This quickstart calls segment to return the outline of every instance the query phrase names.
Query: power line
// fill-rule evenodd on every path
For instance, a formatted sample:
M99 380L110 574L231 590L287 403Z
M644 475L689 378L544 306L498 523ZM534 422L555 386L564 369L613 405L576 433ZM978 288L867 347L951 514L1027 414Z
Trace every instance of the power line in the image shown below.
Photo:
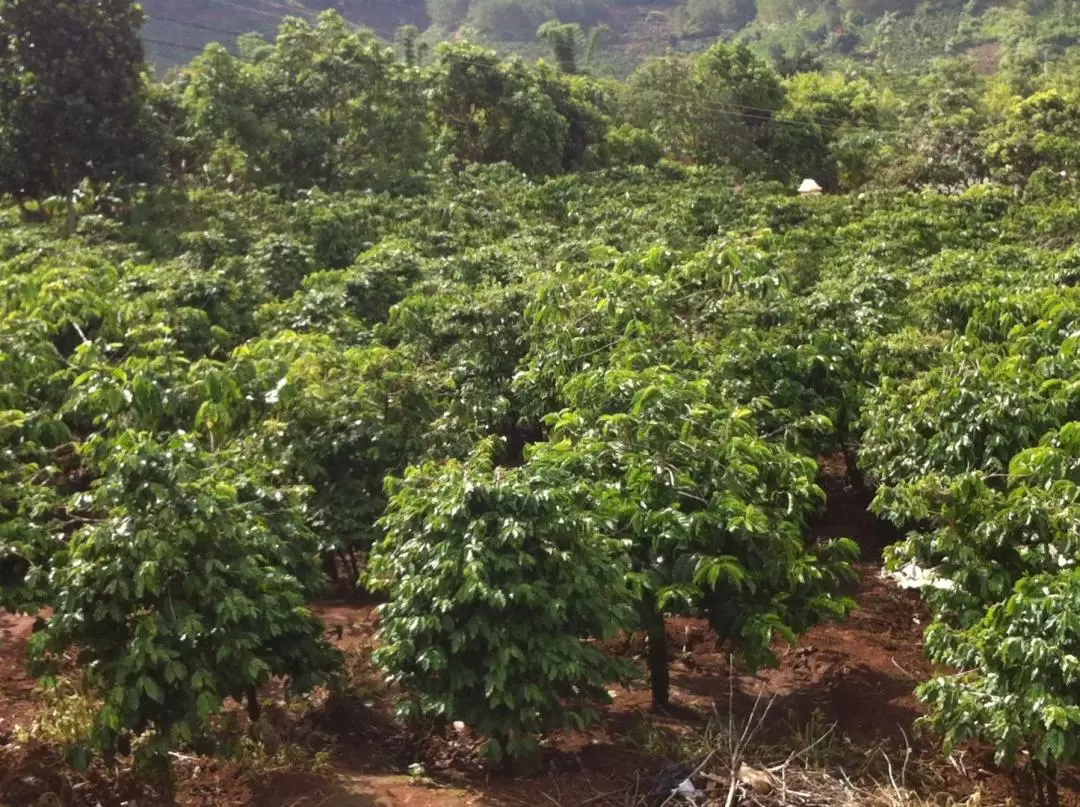
M289 5L277 0L248 0L248 2L260 3L268 8L276 9L281 11L280 17L292 14L302 14L314 19L319 17L321 13L310 9ZM354 22L345 18L350 25L368 28L381 36L393 39L395 35L380 31L370 24ZM258 13L267 13L264 10L247 6L239 2L234 2L233 7L249 10Z
M258 31L241 32L207 25L160 16L146 16L149 21L169 24L204 31L222 34L238 38L250 34L261 35ZM145 42L182 48L202 52L202 50L178 43L170 43L143 37ZM369 29L377 34L382 33L374 29ZM361 30L369 27L361 25Z
M229 0L209 0L209 1L228 8L267 17L279 22L285 17L296 14L306 15L311 19L318 19L318 13L308 9L272 3L268 0L260 0L276 11L265 8L254 7ZM361 23L346 19L347 23L354 28L365 28L388 40L392 42L396 35L382 31L369 24ZM236 32L175 20L168 20L175 24L184 25L239 36Z
M777 110L732 102L717 103L684 94L673 93L669 91L663 94L666 99L681 100L694 110L704 110L726 118L746 122L751 121L807 129L823 125L842 126L854 131L895 134L905 131L905 127L878 124L860 123L841 118L813 114L810 120L778 117ZM160 17L150 17L155 20L236 36L244 35L234 31ZM146 42L166 47L172 47L201 54L202 49L180 43L144 38ZM481 55L460 55L457 60L476 64L487 65L491 63L488 57ZM953 127L953 131L972 133L982 132L981 128ZM213 1L239 8L245 7L223 0ZM252 61L243 55L229 52L235 58ZM504 58L493 52L495 60L499 61ZM388 36L383 32L371 28L377 34Z
M288 5L270 0L248 0L248 2L255 2L262 3L265 8L249 6L241 2L233 2L229 0L212 0L210 1L236 9L280 19L284 16L295 15L304 15L312 19L316 19L320 16L319 12L307 8ZM356 22L345 18L348 23L355 27L365 27L386 38L393 39L394 35L380 30L369 24Z
M141 38L144 43L166 48L178 49L200 55L205 52L205 48L202 48L187 44L167 41L143 36ZM254 60L242 54L230 51L226 48L229 56L238 60L254 63Z
M896 133L904 130L900 127L858 123L843 119L814 116L810 119L783 118L777 115L778 110L771 110L732 103L728 104L719 104L685 95L664 91L663 98L674 98L686 102L687 106L723 115L728 115L760 122L811 127L827 123L837 126L846 126L852 129L882 133Z
M194 22L178 20L162 16L154 16L146 15L146 18L151 21L171 24L194 29L230 35L238 37L253 32L239 32L206 25Z
M194 46L178 43L165 41L146 37L142 37L142 42L163 47L169 47L183 50L199 54L203 53L203 49Z
M817 120L807 120L789 119L778 117L770 110L734 104L725 106L689 98L684 96L682 100L689 100L691 104L728 119L743 122L748 120L785 126L793 126L810 129L819 124ZM205 49L186 44L143 37L144 42L164 47L175 48L198 54L203 53ZM858 131L871 131L881 133L896 133L902 129L877 127L844 121L840 124ZM250 62L255 61L241 54L229 52L231 57ZM220 29L216 29L223 33L235 33ZM672 97L669 92L666 97Z
M252 2L260 3L265 6L276 9L288 14L303 14L312 17L317 17L319 13L302 6L299 7L279 2L275 0L248 0Z
M228 0L210 0L210 2L226 7L234 9L268 17L280 21L284 15L280 12L271 11L266 9L261 9L231 2ZM294 9L292 11L298 13L306 13L311 14L311 12L305 9Z

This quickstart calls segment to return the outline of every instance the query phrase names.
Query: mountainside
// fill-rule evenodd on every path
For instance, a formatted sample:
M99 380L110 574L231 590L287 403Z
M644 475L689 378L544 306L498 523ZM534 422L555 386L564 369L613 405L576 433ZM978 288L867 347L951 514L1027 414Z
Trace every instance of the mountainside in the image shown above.
M334 9L353 22L373 29L386 38L391 38L398 27L409 24L425 29L431 24L423 0L142 0L141 4L148 18L143 34L151 60L160 67L184 64L210 41L218 41L230 46L238 35L255 32L272 39L282 18L286 16L313 17L320 11Z
M594 50L593 71L625 76L647 57L669 51L699 51L718 38L742 38L779 65L798 70L820 62L871 61L897 69L921 69L930 59L973 52L987 72L995 70L1004 48L1018 58L1045 62L1080 41L1080 21L1075 0L941 0L921 3L916 0L453 0L143 0L149 19L143 33L150 57L159 68L185 63L211 40L232 44L237 35L254 31L272 38L283 15L311 17L330 7L352 22L374 29L383 39L392 40L398 27L409 23L424 31L429 42L448 38L476 40L534 57L548 52L537 40L537 28L551 18L581 25L581 46Z

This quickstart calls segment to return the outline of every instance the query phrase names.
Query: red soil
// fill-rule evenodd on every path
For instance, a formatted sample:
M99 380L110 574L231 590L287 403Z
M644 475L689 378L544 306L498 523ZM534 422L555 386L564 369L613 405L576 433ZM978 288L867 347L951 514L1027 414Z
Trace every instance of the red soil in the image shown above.
M339 645L346 651L356 679L372 681L369 700L362 694L346 703L327 702L304 718L309 736L321 738L332 752L332 768L328 772L264 771L258 775L240 772L233 763L191 758L178 761L179 803L190 807L459 807L463 805L624 805L633 791L644 793L665 760L658 757L657 734L674 737L704 725L710 717L744 722L758 697L771 705L762 740L789 738L794 730L820 733L835 723L832 737L843 753L865 758L867 768L885 752L898 761L911 746L911 784L961 797L980 786L985 806L1027 802L1010 777L990 770L986 755L969 751L954 769L944 762L931 738L916 737L912 724L922 711L911 690L931 672L921 652L925 614L915 593L901 591L879 577L880 552L897 537L867 513L868 498L843 484L842 464L829 459L822 468L830 506L813 533L818 538L849 535L864 548L854 595L860 606L845 623L815 626L793 648L780 649L780 667L751 674L730 669L728 655L702 620L669 619L674 715L651 712L647 687L619 690L599 725L586 732L560 734L547 740L541 772L522 778L488 773L475 761L475 743L468 737L424 738L409 734L392 721L391 707L369 659L377 617L371 603L333 602L315 609L330 629L340 631ZM24 755L3 754L12 724L30 720L36 708L23 662L32 620L7 616L0 620L0 805L28 804L25 778L47 780ZM99 800L86 800L70 787L53 804L113 804L97 785L80 780ZM632 635L618 644L621 653L640 654L643 639ZM1066 783L1062 804L1080 806L1080 791ZM413 762L423 765L424 779L415 783L406 773ZM130 807L155 804L144 797Z
M25 725L32 720L34 709L32 698L34 683L27 673L26 660L27 643L32 632L34 618L0 613L0 738L8 735L17 723Z

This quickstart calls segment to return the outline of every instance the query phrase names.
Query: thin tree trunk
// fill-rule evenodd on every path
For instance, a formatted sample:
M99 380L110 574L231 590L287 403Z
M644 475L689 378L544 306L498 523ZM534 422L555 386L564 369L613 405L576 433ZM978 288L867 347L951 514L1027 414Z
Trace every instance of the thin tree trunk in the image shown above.
M248 715L252 723L258 722L261 717L261 706L259 702L256 687L252 686L248 688L247 697L247 707Z
M347 585L350 590L355 590L360 583L361 569L360 562L354 549L348 549L343 551L346 564L347 578Z
M1043 766L1038 762L1033 760L1030 765L1030 771L1034 792L1035 803L1037 807L1050 807L1048 797L1048 789L1047 784L1049 779Z
M1055 765L1051 764L1044 769L1044 778L1047 807L1060 807L1060 799L1057 781L1057 769Z
M172 807L179 804L177 797L175 778L170 760L167 755L161 763L162 767L155 771L155 777L162 789L163 803Z
M71 238L75 233L77 222L77 212L75 203L74 188L67 194L67 211L66 226L65 230L67 238Z
M854 449L845 446L844 452L847 474L850 484L857 490L861 491L865 489L865 479L857 463L857 458Z
M659 610L655 596L651 592L646 594L642 606L643 615L647 633L648 645L648 660L653 706L665 708L670 705L670 686L669 677L666 627L663 615Z

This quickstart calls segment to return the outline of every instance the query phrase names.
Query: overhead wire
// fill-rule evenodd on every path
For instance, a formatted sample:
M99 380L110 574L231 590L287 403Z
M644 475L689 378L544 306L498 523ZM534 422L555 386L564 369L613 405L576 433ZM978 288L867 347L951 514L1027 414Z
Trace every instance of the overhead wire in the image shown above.
M169 47L183 50L199 54L204 53L204 48L200 48L192 45L155 39L143 36L141 38L143 42L163 47ZM230 54L235 56L237 54Z
M264 7L249 6L245 3L228 0L209 0L211 2L234 9L268 17L279 20L286 16L293 15L301 15L313 19L317 19L320 13L310 9L278 3L271 0L248 0L248 2L263 2ZM357 23L346 18L346 22L355 27L364 27L387 39L392 41L396 35L378 29L371 25L364 23Z
M238 32L194 22L184 21L161 16L147 15L147 19L167 22L171 24L237 36L251 32ZM241 10L268 17L273 20L279 22L289 14L285 12L276 12L247 6L227 0L209 0L210 1L237 10ZM372 31L385 39L392 41L397 36L365 23L359 23L346 19L347 23L354 28L364 28ZM308 14L314 14L309 10L292 9L295 11Z
M816 126L827 125L838 127L846 127L850 130L883 134L896 134L906 130L902 126L853 121L849 119L814 114L810 119L783 118L777 115L776 110L733 102L719 103L693 96L665 91L661 94L667 100L674 99L685 102L691 108L704 110L730 119L809 129ZM147 17L151 20L238 37L245 35L240 32L194 22L178 20L157 15ZM203 49L191 45L144 37L145 42L163 47L172 47L195 53L201 53ZM278 14L227 0L210 0L225 6L280 18ZM266 0L254 0L277 8L315 15L312 11L284 5ZM488 64L488 59L484 56L459 55L458 60L480 64ZM350 23L357 27L369 29L391 42L396 36L367 25ZM975 133L983 130L978 128L952 127L954 131ZM242 55L230 52L236 58L250 60Z
M821 118L807 120L778 117L769 110L739 105L721 105L686 97L689 104L729 120L743 122L752 121L762 124L771 124L811 130L823 122L836 121L835 126L846 126L849 130L893 134L903 131L900 127L887 127ZM147 37L143 37L144 42L164 47L171 47L198 54L203 53L205 49L182 43L172 42ZM255 61L245 55L229 51L232 57L250 62ZM665 93L666 97L671 98L671 93Z
M686 102L688 106L720 114L728 114L764 123L772 123L810 127L826 123L837 127L846 126L852 129L882 133L897 133L903 131L902 127L857 122L845 119L814 115L811 119L780 118L774 110L733 103L720 104L687 95L680 95L667 91L656 94L668 99L673 97Z
M255 0L261 2L265 2L273 8L281 9L280 13L262 8L251 7L231 0L208 0L211 2L231 8L269 17L278 21L292 13L306 14L313 18L317 17L317 12L308 9L272 3L267 0ZM168 17L147 15L148 19L166 22L177 25L236 36L240 36L251 32L238 32L203 24L173 19ZM398 33L383 30L367 22L358 22L344 18L354 28L370 30L389 42L396 40ZM606 48L628 49L635 47L635 43L607 43ZM505 58L520 57L518 53L512 51Z
M262 15L277 20L279 20L286 15L278 11L273 11L266 9L252 7L237 3L230 2L230 0L209 0L209 2L225 7L247 12L257 15ZM293 9L295 13L302 14L307 10Z
M312 17L316 17L320 13L302 6L297 6L287 3L279 2L276 0L248 0L248 2L254 2L270 8L279 10L285 13L294 13L307 15Z
M241 32L224 29L219 27L211 26L195 22L179 20L164 16L160 16L146 15L146 19L153 22L160 22L210 32L225 34L240 37L252 32Z
M248 2L255 2L260 3L267 7L281 10L284 15L295 13L299 13L307 15L312 18L318 18L321 12L305 8L300 8L274 0L248 0ZM383 31L368 23L357 23L346 18L344 19L355 27L363 27L373 31L381 36L392 41L397 34Z

